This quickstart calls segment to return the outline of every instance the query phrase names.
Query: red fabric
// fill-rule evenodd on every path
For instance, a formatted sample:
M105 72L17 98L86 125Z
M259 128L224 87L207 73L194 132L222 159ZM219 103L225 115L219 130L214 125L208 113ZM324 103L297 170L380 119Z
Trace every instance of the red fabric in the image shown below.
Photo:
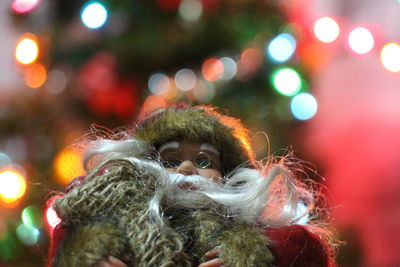
M324 244L317 236L308 231L305 227L298 225L293 225L280 228L267 228L265 233L274 243L270 249L274 255L276 267L329 267L334 265L330 261ZM58 248L67 232L66 228L59 224L54 229L51 236L47 267L50 267L54 265Z
M54 262L56 259L58 249L63 239L67 232L67 228L63 226L62 227L62 223L60 223L49 233L50 237L50 245L48 253L47 267L50 267L54 266Z
M272 247L270 248L275 258L275 263L277 267L327 267L331 266L326 247L325 246L320 238L307 230L304 226L296 225L293 225L275 229L273 228L267 228L265 233L274 243Z

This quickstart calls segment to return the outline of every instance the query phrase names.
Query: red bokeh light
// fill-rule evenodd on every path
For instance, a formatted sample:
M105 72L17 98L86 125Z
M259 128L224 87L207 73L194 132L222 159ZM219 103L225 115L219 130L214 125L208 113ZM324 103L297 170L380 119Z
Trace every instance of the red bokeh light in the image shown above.
M219 80L222 76L224 71L224 67L222 62L219 59L215 58L209 58L203 63L202 70L203 77L208 81L214 82L215 81Z

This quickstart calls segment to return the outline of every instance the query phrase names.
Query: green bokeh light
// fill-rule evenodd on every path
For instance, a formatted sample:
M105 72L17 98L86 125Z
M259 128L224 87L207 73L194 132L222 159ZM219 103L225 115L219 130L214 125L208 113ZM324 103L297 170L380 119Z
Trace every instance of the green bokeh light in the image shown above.
M36 206L28 206L23 210L21 214L22 222L23 222L25 226L33 228L38 228L42 227L43 223L43 218L41 210Z
M276 91L285 96L293 96L295 95L301 90L302 86L302 79L299 74L295 69L284 67L285 68L280 68L274 71L271 76L271 81L273 86Z

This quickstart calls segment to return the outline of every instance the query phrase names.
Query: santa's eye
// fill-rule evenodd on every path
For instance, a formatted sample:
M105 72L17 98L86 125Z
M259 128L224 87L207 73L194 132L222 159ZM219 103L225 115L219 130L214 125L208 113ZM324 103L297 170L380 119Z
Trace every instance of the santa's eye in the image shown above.
M161 161L162 165L166 168L178 168L182 161L180 154L175 152L171 152L166 155L162 156Z
M199 152L196 158L195 163L196 167L199 168L205 169L206 168L212 168L213 166L213 165L212 161L210 157L207 153L203 152Z

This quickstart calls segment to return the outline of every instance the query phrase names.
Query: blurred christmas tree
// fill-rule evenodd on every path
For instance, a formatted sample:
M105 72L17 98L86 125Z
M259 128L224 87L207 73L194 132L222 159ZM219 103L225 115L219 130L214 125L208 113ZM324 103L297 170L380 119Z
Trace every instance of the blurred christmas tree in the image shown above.
M68 146L86 133L92 123L112 128L131 123L140 111L164 106L177 101L215 105L229 110L230 114L241 118L250 128L267 132L273 141L272 151L285 146L286 140L282 134L298 114L289 108L294 96L307 90L304 73L296 56L296 29L288 23L278 2L261 0L122 0L118 1L14 0L9 8L10 16L18 29L24 32L16 47L16 67L25 83L16 93L0 95L0 205L0 262L7 262L7 266L43 266L47 248L46 224L53 223L54 218L43 211L43 204L53 190L62 190L69 180L82 173L80 166L80 155ZM254 135L255 147L261 156L265 156L267 139L262 134Z

